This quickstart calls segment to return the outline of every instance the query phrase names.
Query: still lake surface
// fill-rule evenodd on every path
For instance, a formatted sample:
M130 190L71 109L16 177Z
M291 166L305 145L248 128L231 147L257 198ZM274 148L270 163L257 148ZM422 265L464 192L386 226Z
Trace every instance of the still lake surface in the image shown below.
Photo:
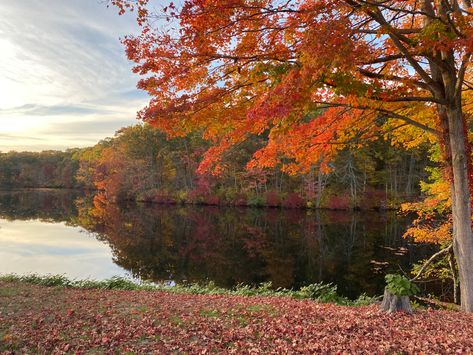
M340 293L353 298L364 292L373 295L382 293L385 273L407 270L415 262L428 256L429 247L410 243L401 237L409 222L408 218L398 216L393 212L373 212L321 211L190 206L172 206L137 204L119 205L108 202L100 196L86 195L82 192L65 190L23 190L19 191L0 191L0 273L12 273L63 274L71 278L105 279L115 275L155 281L186 282L214 282L220 286L229 288L240 283L254 285L270 280L275 287L297 287L321 281L337 284Z

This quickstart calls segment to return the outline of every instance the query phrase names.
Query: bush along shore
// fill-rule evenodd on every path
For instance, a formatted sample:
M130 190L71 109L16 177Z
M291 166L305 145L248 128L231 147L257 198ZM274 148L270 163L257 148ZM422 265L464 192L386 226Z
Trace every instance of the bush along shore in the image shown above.
M353 302L337 295L335 285L314 284L297 290L272 290L267 283L255 288L242 286L227 291L212 285L169 286L150 284L137 284L126 279L114 278L103 281L72 281L63 276L5 275L0 278L0 352L5 354L24 353L134 353L138 352L193 353L304 353L325 352L404 353L467 353L473 351L473 338L468 330L473 319L473 315L441 310L417 309L412 316L401 312L390 314L379 310L373 299L365 296Z

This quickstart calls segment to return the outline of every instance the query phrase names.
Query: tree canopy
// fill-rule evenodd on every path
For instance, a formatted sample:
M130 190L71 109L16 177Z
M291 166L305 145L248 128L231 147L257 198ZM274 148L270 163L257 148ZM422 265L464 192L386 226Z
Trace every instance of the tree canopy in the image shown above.
M143 25L142 35L124 39L129 58L137 63L135 71L143 76L138 85L152 96L150 104L139 113L140 118L155 125L172 135L180 135L196 129L204 130L204 136L214 143L200 169L219 168L219 160L229 146L240 142L252 134L269 134L268 145L255 154L252 166L271 166L283 161L288 172L306 171L321 159L328 160L343 144L355 144L401 128L404 141L441 135L435 105L446 100L426 64L433 62L441 66L448 65L436 51L447 49L455 51L455 64L459 73L455 90L466 89L465 77L472 44L470 23L472 15L467 5L454 1L444 18L430 1L252 1L222 1L185 1L179 8L171 3L159 13L148 13L145 1L134 2L118 1L122 5L138 5L140 10L138 18Z
M339 1L317 0L284 1L278 0L186 0L177 5L171 2L152 12L149 0L110 0L123 11L137 9L137 19L142 28L141 35L124 38L128 57L137 64L133 70L143 76L138 85L151 95L150 104L137 114L139 118L154 125L172 136L185 135L198 129L212 144L198 170L219 172L223 169L222 158L231 146L239 144L252 135L265 135L268 143L255 153L249 167L268 167L280 164L289 173L307 172L314 164L324 164L348 144L354 145L391 134L406 144L414 145L420 141L436 142L441 145L446 176L451 192L454 247L459 266L463 309L473 312L473 233L471 223L471 193L473 186L470 143L467 135L471 106L471 55L473 47L473 9L471 0L347 0Z

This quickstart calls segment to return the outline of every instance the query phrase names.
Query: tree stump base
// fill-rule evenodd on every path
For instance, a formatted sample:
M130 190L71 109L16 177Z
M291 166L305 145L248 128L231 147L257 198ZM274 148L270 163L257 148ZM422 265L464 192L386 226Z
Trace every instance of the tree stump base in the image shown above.
M410 314L414 313L410 303L409 296L397 296L393 294L386 288L385 289L383 299L380 309L389 313L398 312L404 312Z

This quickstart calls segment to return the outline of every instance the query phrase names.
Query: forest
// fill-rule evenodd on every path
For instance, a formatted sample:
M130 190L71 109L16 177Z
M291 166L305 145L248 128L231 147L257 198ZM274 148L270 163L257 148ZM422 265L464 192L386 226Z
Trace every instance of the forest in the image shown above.
M223 169L217 174L196 172L197 168L208 145L198 134L168 140L164 134L147 124L138 124L119 130L113 138L104 139L92 147L59 151L0 153L0 187L4 189L21 188L72 188L103 191L110 200L117 201L129 200L167 204L183 203L213 205L230 205L266 207L346 209L382 210L399 208L401 203L418 200L424 194L419 183L431 179L426 168L435 166L435 162L429 160L429 151L425 146L412 149L394 146L388 141L381 140L369 145L345 148L330 165L330 170L324 171L317 165L305 174L289 175L279 167L247 169L247 164L256 150L265 143L264 138L254 138L230 149L222 161Z
M413 279L392 279L403 291L396 290L396 297L416 293L412 282L439 256L448 261L454 284L455 298L465 311L473 311L473 246L472 211L473 172L471 152L471 122L472 93L470 61L473 52L471 27L472 5L470 1L412 1L375 3L353 0L337 2L323 0L281 3L269 0L249 2L243 0L170 2L156 9L147 0L111 0L106 3L122 15L131 12L141 32L121 38L127 57L135 65L131 71L141 76L136 87L148 93L149 102L136 116L142 123L120 129L113 137L102 140L92 147L58 152L24 153L2 153L0 157L0 185L5 188L50 187L75 188L100 191L100 197L112 202L131 201L165 204L194 204L346 210L397 210L418 215L404 235L418 241L439 244L441 249ZM387 287L385 300L389 300L393 290Z
M75 155L81 150L77 149L70 149L66 151L19 152L11 151L7 153L0 152L0 188L4 189L27 188L74 188L79 187L76 180L76 176L79 166L79 162Z
M138 112L138 118L157 127L172 137L181 137L197 131L211 144L197 170L221 175L226 169L225 158L233 149L254 136L267 138L265 144L257 149L245 167L252 169L277 168L294 176L310 173L315 166L324 174L352 145L359 146L364 142L372 146L382 137L405 147L429 145L431 157L441 166L428 168L435 178L423 186L428 193L423 201L406 205L402 209L417 211L419 218L407 234L448 243L436 256L450 254L456 260L462 310L473 313L473 238L472 215L473 170L471 152L472 73L470 65L473 53L472 27L473 5L470 0L374 1L357 0L335 1L321 0L284 2L265 0L251 2L242 0L169 2L158 9L148 0L112 0L108 3L117 7L120 15L132 11L142 32L122 39L129 60L135 63L134 72L141 76L137 86L151 96L148 105ZM398 275L388 281L382 308L387 310L399 301L398 296L415 293L415 287ZM357 184L351 178L351 198L357 206ZM390 280L400 287L389 287Z
M90 65L76 68L72 82L54 83L63 95L49 95L48 85L21 90L0 113L24 118L26 123L10 125L0 138L23 137L10 151L0 152L0 267L13 271L0 275L0 353L124 352L201 353L473 353L473 285L473 0L102 0L104 18L87 6L69 29L55 29L73 36L63 43L52 45L55 36L32 34L42 50L22 52L8 40L15 59L43 57L43 64L52 62L51 48L60 48L58 65L64 73L85 58ZM46 147L69 147L68 141L81 146L61 151L14 152L34 140ZM138 121L105 138L96 133L125 125L132 106ZM53 132L79 138L46 145ZM61 57L76 43L86 43L74 57ZM45 64L41 77L52 86L52 68ZM18 73L35 72L28 65L9 74L18 84ZM38 115L29 134L24 133L30 116ZM108 25L120 20L120 37ZM47 93L36 104L32 92ZM46 19L48 29L62 14ZM113 50L121 47L122 59ZM129 90L132 81L138 90Z

